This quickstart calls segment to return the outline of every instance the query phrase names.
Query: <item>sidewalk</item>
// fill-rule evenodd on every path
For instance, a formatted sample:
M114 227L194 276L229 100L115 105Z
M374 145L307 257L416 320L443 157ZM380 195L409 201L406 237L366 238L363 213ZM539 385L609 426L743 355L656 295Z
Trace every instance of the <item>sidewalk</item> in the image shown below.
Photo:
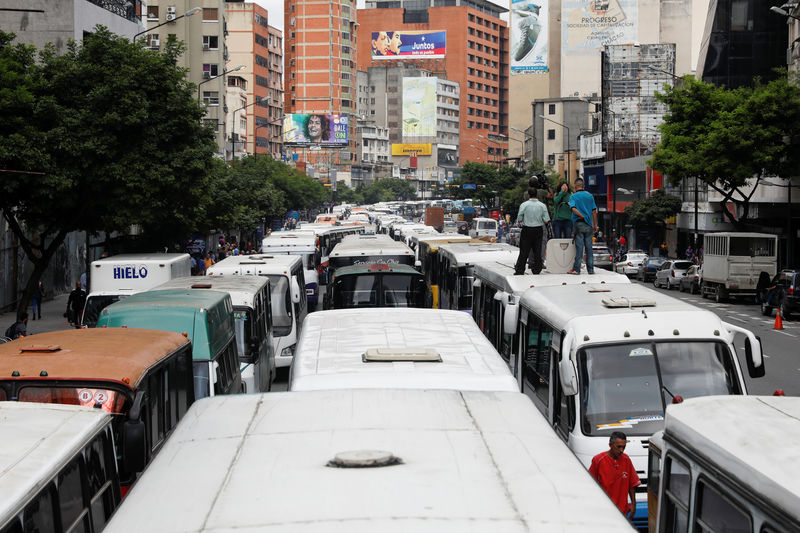
M42 307L41 319L34 320L32 314L32 307L28 307L29 319L27 325L27 329L28 335L71 328L67 320L63 315L66 310L66 306L69 294L63 294L54 297L43 302ZM16 321L16 312L8 312L0 314L0 335L9 326Z

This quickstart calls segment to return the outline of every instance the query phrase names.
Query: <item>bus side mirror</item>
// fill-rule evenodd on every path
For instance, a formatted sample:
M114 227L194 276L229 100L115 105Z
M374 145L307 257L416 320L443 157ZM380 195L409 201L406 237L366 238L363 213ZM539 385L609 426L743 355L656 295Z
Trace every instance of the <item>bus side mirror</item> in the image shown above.
M503 333L509 335L513 335L517 332L517 327L519 311L519 305L514 300L513 296L509 295L505 308L503 323Z
M763 355L761 351L761 342L760 337L755 337L755 349L749 337L745 339L745 348L746 362L749 374L751 378L757 378L765 376L765 366L763 360ZM759 364L755 364L757 360Z
M293 303L299 303L301 295L300 290L299 283L296 276L292 276L291 285L291 296Z
M414 263L414 267L418 270L421 270L422 264L422 262L421 261L417 259Z
M578 392L577 375L571 355L571 347L574 334L570 331L563 335L560 353L559 368L559 375L564 396L575 396Z
M142 408L145 399L143 391L139 391L136 395L132 406L122 428L122 453L124 470L130 473L141 472L145 469L147 455L145 422L141 419Z

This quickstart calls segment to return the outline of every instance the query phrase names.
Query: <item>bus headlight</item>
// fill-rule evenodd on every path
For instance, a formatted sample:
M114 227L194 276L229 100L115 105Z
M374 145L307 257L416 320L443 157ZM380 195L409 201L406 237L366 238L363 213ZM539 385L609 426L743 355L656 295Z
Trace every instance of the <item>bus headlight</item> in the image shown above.
M283 348L280 354L280 356L285 357L293 357L294 345Z

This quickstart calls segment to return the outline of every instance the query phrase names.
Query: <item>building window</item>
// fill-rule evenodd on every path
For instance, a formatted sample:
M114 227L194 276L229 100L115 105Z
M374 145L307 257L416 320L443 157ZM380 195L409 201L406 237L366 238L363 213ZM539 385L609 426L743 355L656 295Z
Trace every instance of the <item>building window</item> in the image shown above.
M202 17L203 22L216 22L219 20L218 15L218 8L203 8Z
M551 115L552 115L556 114L556 105L554 104L549 104L548 107L548 114Z
M553 154L549 154L547 159L548 165L553 166L555 165L555 155Z
M219 42L219 37L215 35L203 35L203 50L218 50Z
M159 34L148 34L146 37L147 47L152 48L158 49L160 44L159 38Z
M261 15L256 13L254 17L255 22L265 28L269 28L268 20L264 17Z
M217 77L219 73L219 69L217 64L203 64L203 78L206 79Z
M159 18L159 6L148 6L147 9L147 19L157 21Z
M219 106L219 95L218 91L203 91L203 103L209 106Z
M549 140L554 140L555 138L555 129L548 129L547 134L548 141Z

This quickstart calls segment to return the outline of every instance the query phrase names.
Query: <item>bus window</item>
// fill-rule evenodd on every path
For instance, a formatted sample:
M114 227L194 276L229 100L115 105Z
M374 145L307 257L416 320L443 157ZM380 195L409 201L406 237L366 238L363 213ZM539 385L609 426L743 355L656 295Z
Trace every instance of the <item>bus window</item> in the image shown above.
M378 306L377 295L377 288L378 280L377 276L371 275L359 275L357 276L347 276L343 279L337 281L338 286L336 290L340 297L340 301L335 304L337 308L374 307Z
M472 305L472 295L474 278L472 267L459 267L458 272L458 280L459 284L458 291L458 304L457 309L471 309Z
M113 491L112 474L114 465L112 451L107 435L100 435L86 448L85 453L87 484L90 496L93 531L101 531L115 509L116 505Z
M285 336L291 334L293 319L291 295L289 287L289 281L286 276L276 275L268 276L272 287L273 297L271 302L273 319L273 332L276 337ZM278 297L274 297L277 293Z
M553 333L552 328L533 317L529 317L532 323L528 325L525 337L525 358L523 362L523 376L526 383L533 391L538 399L544 404L545 408L549 405L549 378L550 356L550 343Z
M90 531L88 508L84 506L81 475L81 466L78 459L74 459L58 474L58 496L62 527L64 531Z
M418 276L404 275L382 275L382 287L384 298L384 306L389 307L424 307L425 287L424 280Z
M700 478L697 483L696 490L696 500L695 523L700 531L721 532L752 532L752 520L734 501L719 491L704 478Z
M206 361L195 361L193 364L193 373L194 383L195 399L201 399L209 396L210 386L209 363Z
M735 367L728 349L722 343L697 342L693 343L678 342L659 344L657 348L657 359L664 387L664 405L672 402L672 395L681 395L684 399L696 396L737 394L741 393L736 376Z
M665 484L664 499L661 503L663 510L661 514L662 526L661 531L679 533L688 532L688 517L690 486L691 479L688 468L678 460L668 455L665 467L666 474L664 480Z
M60 386L27 386L19 388L18 400L23 402L65 404L70 405L80 405L102 409L107 412L117 414L123 413L127 410L125 404L125 395L113 390L101 388L96 388Z
M41 531L43 532L56 531L55 509L54 505L55 495L55 488L52 482L47 485L46 489L41 491L26 507L23 514L23 531Z

